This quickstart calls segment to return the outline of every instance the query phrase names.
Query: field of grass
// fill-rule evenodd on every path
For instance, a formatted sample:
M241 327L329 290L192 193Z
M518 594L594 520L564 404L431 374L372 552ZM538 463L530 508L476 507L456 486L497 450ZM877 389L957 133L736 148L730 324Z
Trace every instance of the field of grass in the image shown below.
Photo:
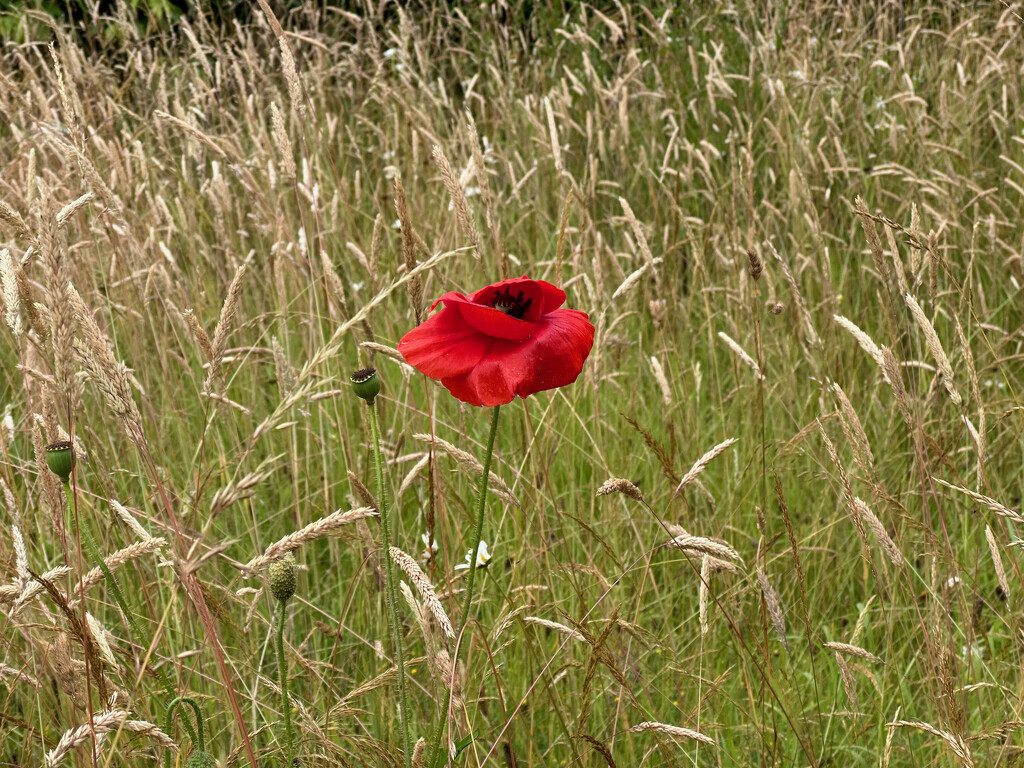
M522 3L361 3L354 11L313 4L219 28L200 14L151 39L115 14L105 43L26 15L23 39L0 49L0 238L4 315L0 345L0 766L183 766L195 746L188 707L167 727L169 699L190 696L206 718L206 749L220 766L286 766L288 752L276 646L277 602L247 564L285 536L297 543L298 583L282 628L297 754L303 766L405 766L379 519L334 514L379 505L367 411L347 382L353 370L374 365L384 381L378 404L393 544L417 558L432 533L439 548L421 567L458 627L480 476L449 445L483 460L492 410L464 405L401 360L394 348L441 294L525 275L559 285L596 326L595 345L577 382L502 407L492 473L511 493L488 497L483 532L492 558L479 577L451 691L454 644L439 631L414 583L397 604L408 679L410 740L430 739L449 699L458 766L1012 766L1024 755L1024 639L1022 565L1024 466L1024 7L1019 3L734 2L679 5ZM46 464L45 446L73 434L78 460L68 494ZM117 583L97 570L92 538Z

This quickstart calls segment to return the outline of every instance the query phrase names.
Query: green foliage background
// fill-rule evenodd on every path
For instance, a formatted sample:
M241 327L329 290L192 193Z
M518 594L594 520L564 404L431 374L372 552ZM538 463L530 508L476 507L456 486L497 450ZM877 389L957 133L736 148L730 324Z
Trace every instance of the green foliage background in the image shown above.
M479 457L488 420L388 354L418 317L393 199L401 176L424 272L423 301L521 273L557 282L597 326L597 345L576 385L511 404L503 413L495 469L522 504L490 503L485 534L494 554L476 610L465 678L466 732L477 736L459 764L558 765L1013 765L1021 753L1020 507L1024 475L1024 258L1024 91L1019 4L738 3L674 6L501 3L280 9L281 38L264 15L222 25L212 12L178 17L137 11L82 23L8 15L0 82L0 242L21 266L45 320L21 337L4 325L0 342L0 474L14 502L4 501L1 553L4 669L28 672L39 687L1 672L0 745L33 765L85 718L54 669L54 638L77 636L52 594L14 608L24 586L14 525L37 574L64 562L59 529L33 443L69 426L50 322L66 278L93 312L114 358L126 361L146 436L140 448L85 365L70 421L89 454L77 474L79 518L111 553L138 539L114 512L117 501L169 546L118 571L155 648L134 648L107 589L95 586L85 603L109 633L116 660L104 669L138 719L161 724L164 704L154 665L203 702L221 764L247 764L243 729L260 761L281 761L280 708L269 641L273 607L239 568L273 542L338 509L360 506L372 471L362 413L344 383L349 372L373 361L383 374L382 420L400 547L415 555L428 528L441 546L427 574L455 612L476 480L415 436L432 433ZM304 765L397 764L396 716L373 526L300 549L301 582L287 629ZM416 733L428 734L443 695L426 659L425 634L409 612L403 634L413 667ZM247 264L225 345L223 390L206 387L209 361L186 313L213 336L234 274ZM743 566L712 573L702 600L700 552L668 548L675 526L735 548ZM443 148L468 198L480 245L471 252L430 151ZM960 404L949 397L934 348L903 294L919 302L951 364ZM157 753L146 739L122 734L109 764L149 765ZM892 351L898 374L884 373L837 315ZM630 728L644 721L687 727L714 738L715 747ZM679 482L705 452L730 437L738 440L677 493ZM637 483L646 503L596 492L612 476ZM208 605L221 645L214 643L196 605ZM724 333L755 360L763 379L721 338ZM857 513L856 496L878 517L875 530ZM874 654L836 656L836 640ZM765 266L757 282L748 273L751 249ZM218 653L241 705L234 715ZM886 556L887 535L906 560ZM194 573L202 601L183 586Z

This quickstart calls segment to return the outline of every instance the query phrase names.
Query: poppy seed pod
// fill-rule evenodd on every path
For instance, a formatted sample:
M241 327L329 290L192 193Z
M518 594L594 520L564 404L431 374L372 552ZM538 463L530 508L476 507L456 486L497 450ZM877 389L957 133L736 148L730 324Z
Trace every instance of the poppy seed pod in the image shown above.
M375 397L378 395L381 389L381 381L375 369L371 368L367 368L355 372L350 378L354 390L357 396L365 400L372 405Z
M197 748L189 757L185 764L185 768L216 768L216 763L210 754Z
M71 473L74 467L74 451L70 441L59 441L46 446L45 452L47 464L50 470L59 477L66 486L69 482Z
M271 593L278 601L285 602L293 596L296 590L297 574L297 565L293 555L289 553L273 563L268 567L268 580Z

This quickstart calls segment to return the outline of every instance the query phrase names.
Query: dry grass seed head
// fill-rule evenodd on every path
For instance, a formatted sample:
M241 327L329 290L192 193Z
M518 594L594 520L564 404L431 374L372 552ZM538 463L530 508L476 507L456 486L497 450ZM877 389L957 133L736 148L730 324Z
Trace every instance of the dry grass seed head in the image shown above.
M732 445L737 442L737 438L729 438L718 444L709 450L694 463L680 481L676 488L674 493L678 494L683 488L701 474L712 460Z
M321 251L321 265L326 283L328 287L330 297L335 300L330 305L333 309L335 301L345 316L349 314L343 283L326 251Z
M61 208L56 215L56 219L58 226L63 227L74 215L91 201L96 196L91 192L87 192L75 200Z
M122 423L128 437L137 443L141 441L143 432L141 415L135 402L132 391L132 379L129 369L121 362L116 359L108 342L93 316L76 290L69 283L67 295L81 329L81 340L76 340L74 346L81 366L100 391L110 409Z
M423 433L415 433L412 438L419 441L431 443L435 451L446 454L452 458L461 469L475 475L482 475L484 466L471 454L458 448L438 437ZM488 481L488 486L492 493L505 503L517 507L522 507L519 501L505 482L492 469Z
M432 149L432 156L439 170L443 182L450 196L460 236L474 246L474 256L479 259L480 236L475 224L464 189L454 172L442 148L438 145L434 145Z
M274 561L310 542L325 536L336 535L345 525L376 515L376 511L368 507L362 507L347 511L337 510L333 513L316 521L268 546L263 554L252 559L241 568L248 575L256 575Z
M3 248L0 252L0 286L2 286L2 296L4 304L5 320L16 338L24 332L20 310L21 301L18 289L18 283L13 261L9 249Z
M282 458L285 454L278 454L262 461L253 471L217 490L211 502L210 516L216 515L239 501L250 498L255 494L255 488L266 479L272 476L276 469L273 465Z
M818 427L829 456L839 475L844 497L847 503L848 511L864 547L864 557L866 560L869 546L865 528L856 504L849 478L840 460L834 445L819 420Z
M61 580L71 573L71 569L66 566L59 566L42 573L39 579L23 585L20 581L12 584L0 585L0 603L12 606L11 613L12 618L16 617L31 601L43 594L47 590L39 581L53 582Z
M768 243L776 261L779 265L789 290L791 300L798 309L803 324L806 341L814 347L821 347L821 341L816 330L805 299L789 266L771 243Z
M862 198L858 196L855 200L855 212L860 219L875 268L884 283L888 285L891 280L891 274L888 262L884 259L882 243L878 235L875 222Z
M707 554L724 561L735 561L742 565L743 561L738 552L726 543L711 539L692 535L679 525L671 524L666 527L673 537L666 545L680 549L686 552L703 555Z
M199 345L208 363L212 363L213 359L213 351L211 342L206 331L199 322L191 308L182 313L194 338Z
M881 350L870 337L855 324L844 316L838 315L833 315L833 320L851 334L861 347L876 363L883 371L883 375L885 375L885 367Z
M370 258L369 263L369 276L373 285L374 292L377 292L377 284L380 259L383 253L385 229L385 223L383 215L378 213L375 218L371 242Z
M144 735L151 739L159 746L173 753L177 753L178 749L172 738L153 724L142 720L129 720L127 710L109 710L93 716L90 723L83 724L66 732L51 751L46 756L45 762L46 768L56 768L70 753L96 736L121 730Z
M650 363L653 375L660 388L662 396L662 401L665 406L671 406L672 402L672 394L670 386L660 362L656 356L650 356Z
M640 280L651 268L649 264L645 264L640 267L628 275L616 289L611 296L611 301L614 301L627 293L640 282Z
M961 737L940 729L928 723L921 721L897 720L887 724L887 727L910 727L918 729L939 737L956 757L963 768L974 768L975 764L968 744Z
M863 471L869 477L874 476L874 460L867 437L859 417L841 386L837 383L833 383L832 388L840 407L839 411L844 430L855 450L855 456Z
M426 738L420 737L415 744L412 757L412 764L413 768L424 768L426 751Z
M205 392L222 394L223 382L223 376L222 365L228 337L233 326L239 304L242 282L247 271L247 264L239 265L229 286L219 319L210 345L210 368L204 386Z
M851 710L856 711L858 708L858 699L855 678L846 661L839 652L835 652L835 658Z
M87 612L86 615L86 622L92 640L99 652L100 658L112 668L117 668L117 663L112 650L107 640L107 635L109 634L92 614Z
M272 102L270 106L272 127L272 136L281 161L281 180L288 185L296 180L296 167L292 145L282 114L276 103Z
M62 631L50 646L47 657L55 675L56 680L61 691L71 699L75 706L81 709L88 709L89 703L86 693L86 666L84 662L72 657L70 641Z
M297 384L297 374L295 369L289 361L286 350L275 335L271 341L275 372L279 393L282 398L286 398Z
M16 524L20 523L21 517L14 494L1 476L0 478L0 494L3 498L4 506L11 520Z
M784 647L788 647L787 641L785 621L781 600L778 593L764 572L758 566L756 573L758 582L769 618L780 641Z
M650 731L666 735L676 739L681 739L697 741L714 746L715 743L713 739L696 731L686 728L657 722L645 721L631 727L630 732L639 732Z
M138 521L126 507L116 500L111 499L110 504L117 517L131 530L138 540L145 541L153 538L149 533Z
M445 636L453 640L455 639L454 629L430 581L421 569L416 560L397 547L390 547L391 558L406 575L417 589L426 606L437 622Z
M889 223L885 223L884 229L896 278L897 285L902 295L909 291L909 287L907 282L903 263L900 258L893 228Z
M613 493L620 493L636 501L643 502L643 498L642 493L638 487L630 481L623 478L609 478L597 489L596 496L609 495Z
M868 651L858 646L850 644L838 642L825 642L824 647L839 654L847 655L874 663L879 664L883 663L881 659Z
M15 553L15 567L17 579L23 589L32 579L28 564L28 557L24 539L20 530L17 525L11 525L12 542Z
M546 95L543 100L543 102L545 108L548 126L550 143L556 171L560 176L564 172L564 168L561 151L561 146L556 123L550 100Z
M623 210L625 216L635 237L645 265L651 272L655 279L656 287L660 285L660 277L655 266L655 260L651 251L648 241L641 225L625 198L619 197L619 203Z
M37 679L23 670L2 664L0 664L0 678L6 678L9 680L8 685L14 685L23 682L35 688L41 688L41 683Z
M748 273L753 280L756 281L761 277L764 267L762 260L756 250L752 248L748 248L746 253L748 258Z
M109 571L113 572L123 565L138 559L148 554L162 550L166 545L166 540L161 537L156 537L134 542L104 558L104 563ZM73 606L77 605L83 593L102 582L105 576L101 568L97 566L92 569L82 577L80 584L76 585L75 590L69 604Z
M934 476L932 479L939 484L963 494L977 503L985 507L999 515L1019 524L1024 524L1024 518L1017 512L1005 506L996 500L982 494L959 485L952 484Z
M911 294L905 293L904 298L917 324L924 335L926 345L936 361L937 367L941 376L941 381L955 405L960 406L963 400L955 386L951 364L934 327L915 298Z
M857 512L866 525L870 529L892 563L897 567L902 567L905 563L905 559L883 524L875 515L867 504L857 496L853 501Z
M533 624L547 628L568 636L570 638L585 642L585 638L580 632L560 623L532 616L524 616L523 621L529 624Z
M1008 599L1010 594L1008 582L996 539L989 526L986 525L985 532L987 542L993 561L998 583L1004 594Z
M30 228L19 213L9 204L4 201L0 200L0 221L10 226L14 229L23 237L30 242L35 242L35 238Z
M905 423L910 429L914 429L914 423L911 412L909 399L903 378L902 369L893 351L888 346L881 346L880 351L882 358L882 371L893 392L897 407Z
M69 291L67 258L64 238L57 228L55 216L48 212L42 218L39 240L46 275L47 303L50 314L50 337L52 345L54 379L70 410L77 409L81 394L81 384L74 374L75 362L74 346L76 325L73 306L73 299Z
M754 371L756 378L763 381L765 377L758 364L737 342L724 332L719 331L718 336L722 340L738 358L742 362Z
M38 339L45 339L48 334L49 323L44 318L40 310L35 289L20 264L12 259L14 274L21 302L20 310L30 329L34 331Z

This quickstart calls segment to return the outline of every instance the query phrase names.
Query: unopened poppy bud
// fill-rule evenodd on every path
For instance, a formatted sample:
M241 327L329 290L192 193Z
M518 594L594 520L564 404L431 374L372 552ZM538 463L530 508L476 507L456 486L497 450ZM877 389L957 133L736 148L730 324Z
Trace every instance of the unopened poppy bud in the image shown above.
M74 467L74 454L72 444L68 441L59 441L46 446L45 452L47 464L50 470L59 477L66 486L69 482L71 473Z
M197 748L189 757L185 764L185 768L216 768L216 763L210 754Z
M372 405L374 399L379 393L381 389L381 385L380 378L374 368L367 368L355 372L350 378L354 390L357 396L365 400Z
M295 594L297 577L297 565L293 555L289 553L271 564L268 569L268 581L272 595L279 601L284 602L291 598Z

